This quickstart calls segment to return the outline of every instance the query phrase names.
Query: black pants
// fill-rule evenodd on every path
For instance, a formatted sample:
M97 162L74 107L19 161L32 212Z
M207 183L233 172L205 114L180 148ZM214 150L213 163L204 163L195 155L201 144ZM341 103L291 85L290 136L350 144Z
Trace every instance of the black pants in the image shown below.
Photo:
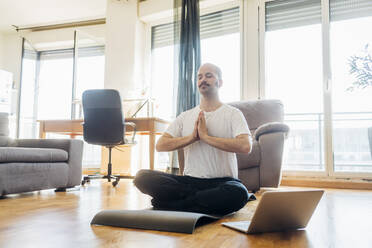
M247 190L240 180L228 177L206 179L187 176L181 176L169 174L163 172L150 170L140 170L137 174L134 180L134 184L142 193L147 194L153 197L152 202L153 208L195 212L219 215L224 215L240 210L251 199L255 199L254 194L249 194Z

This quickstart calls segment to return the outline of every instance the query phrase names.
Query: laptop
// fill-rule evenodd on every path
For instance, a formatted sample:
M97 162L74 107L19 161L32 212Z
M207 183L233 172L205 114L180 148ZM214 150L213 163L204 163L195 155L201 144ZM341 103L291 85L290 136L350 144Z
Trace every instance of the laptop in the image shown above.
M221 225L246 233L250 234L254 233L273 232L305 228L307 225L325 190L307 190L305 191L278 191L264 192L251 221L225 222Z

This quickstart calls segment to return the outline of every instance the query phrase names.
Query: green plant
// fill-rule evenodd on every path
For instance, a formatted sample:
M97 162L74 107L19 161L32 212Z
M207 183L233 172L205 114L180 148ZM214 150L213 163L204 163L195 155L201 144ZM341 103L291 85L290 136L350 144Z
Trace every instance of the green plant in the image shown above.
M349 64L350 68L349 72L350 74L355 76L356 80L347 90L352 91L356 88L360 88L363 89L369 86L372 86L372 53L370 47L369 49L369 44L366 44L364 48L361 52L360 54L351 56L349 59Z

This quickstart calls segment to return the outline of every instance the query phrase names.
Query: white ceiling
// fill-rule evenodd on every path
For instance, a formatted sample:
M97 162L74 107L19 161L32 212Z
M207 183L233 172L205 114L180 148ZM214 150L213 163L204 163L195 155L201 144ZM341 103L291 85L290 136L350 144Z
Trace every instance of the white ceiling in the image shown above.
M106 0L0 0L0 33L14 32L13 24L20 27L26 27L47 25L86 20L96 19L105 17L106 9Z

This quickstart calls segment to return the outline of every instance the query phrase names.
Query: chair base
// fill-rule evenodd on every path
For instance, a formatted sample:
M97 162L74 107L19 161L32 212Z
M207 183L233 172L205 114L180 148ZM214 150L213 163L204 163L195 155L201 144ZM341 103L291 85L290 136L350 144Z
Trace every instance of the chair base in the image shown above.
M135 177L133 176L129 176L111 175L87 175L89 176L84 176L82 181L81 184L83 186L86 184L84 183L88 183L93 179L107 179L108 182L111 182L111 180L115 180L112 183L113 186L116 187L120 180L120 179L125 178L133 179Z

